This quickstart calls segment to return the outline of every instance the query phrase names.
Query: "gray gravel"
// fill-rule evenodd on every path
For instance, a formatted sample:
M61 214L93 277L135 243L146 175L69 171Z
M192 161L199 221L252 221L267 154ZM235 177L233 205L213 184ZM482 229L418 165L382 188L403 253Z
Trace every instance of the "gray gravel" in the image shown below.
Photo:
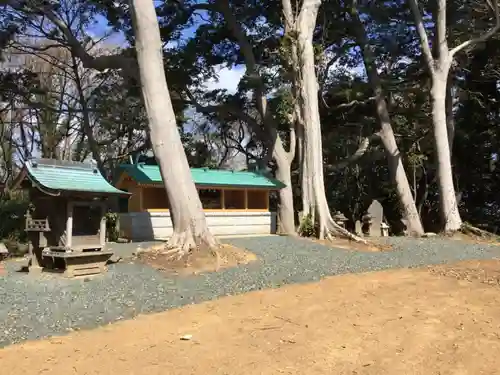
M402 238L392 238L388 240L397 250L389 252L366 253L335 249L304 240L273 236L224 239L224 242L248 249L258 255L259 260L251 264L218 272L188 277L168 277L144 265L123 262L111 266L105 275L87 280L68 280L52 275L37 276L15 271L23 264L19 261L8 261L7 268L10 274L0 278L0 347L29 339L36 339L66 333L74 330L91 328L124 319L128 319L142 313L156 312L179 306L210 300L222 296L242 293L253 290L276 287L286 284L319 280L324 276L395 268L410 267L451 262L468 259L488 259L500 257L500 247L467 244L436 238L417 240ZM128 256L137 248L137 244L114 244L113 249L122 256Z

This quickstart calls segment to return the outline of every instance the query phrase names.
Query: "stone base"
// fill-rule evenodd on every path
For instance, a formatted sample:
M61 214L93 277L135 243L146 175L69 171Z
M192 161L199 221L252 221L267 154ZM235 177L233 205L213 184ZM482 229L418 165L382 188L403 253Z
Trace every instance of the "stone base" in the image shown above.
M43 269L43 267L30 265L28 267L28 272L30 273L37 274L42 273Z
M113 252L107 251L77 252L64 252L50 251L48 252L44 252L43 256L47 263L48 268L55 269L64 269L63 275L70 278L81 276L85 276L98 274L106 272L107 269L106 264L107 262L113 254Z

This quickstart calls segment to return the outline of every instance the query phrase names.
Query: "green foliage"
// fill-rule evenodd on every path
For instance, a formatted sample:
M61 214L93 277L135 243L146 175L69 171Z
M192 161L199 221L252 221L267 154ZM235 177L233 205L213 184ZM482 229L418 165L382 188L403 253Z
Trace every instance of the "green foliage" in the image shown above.
M293 32L283 35L282 4L278 1L229 0L228 5L246 37L255 61L254 72L247 71L234 93L220 88L207 93L203 84L209 80L216 80L221 67L234 68L245 64L245 57L233 31L217 8L218 2L180 1L155 2L163 43L168 82L179 124L197 122L185 110L192 102L186 93L187 87L202 106L237 108L237 113L226 111L200 114L208 125L181 134L191 167L218 167L218 152L228 144L240 145L245 137L247 158L264 159L268 139L238 115L243 113L258 122L256 128L262 128L262 120L255 102L255 88L262 88L268 99L268 111L276 121L278 133L286 149L291 144L288 129L293 103L291 88L292 70L292 48L297 39ZM362 68L363 60L352 22L350 2L322 2L313 41L318 75L326 191L331 210L341 210L351 221L358 219L373 197L382 201L388 220L399 221L400 208L388 170L384 147L375 140L363 157L344 168L334 168L355 152L361 139L379 131L380 125L373 101L373 90ZM428 223L436 222L438 199L429 99L430 79L423 60L413 18L406 0L386 2L360 2L358 8L389 107L390 119L417 204ZM455 184L462 198L460 209L466 220L487 225L491 231L500 229L500 167L497 162L500 145L500 99L497 67L500 62L500 44L495 38L459 56L450 75L455 104L456 135L453 150ZM147 122L138 82L130 77L123 79L119 71L111 69L96 75L87 92L93 127L105 165L109 169L130 153L150 148L151 143L147 136ZM51 82L35 73L20 70L16 73L0 73L0 92L2 101L12 103L28 98L38 104L22 103L36 113L39 129L34 129L31 141L44 155L50 155L66 136L68 125L58 121L69 116L57 114L58 97L44 87ZM84 42L83 30L97 22L97 15L104 16L113 29L124 35L129 45L135 46L130 8L112 0L74 1L63 0L59 2L42 2L52 16L66 19L65 10L71 10L77 16L72 31L76 38ZM491 18L482 5L472 7L459 0L448 2L448 46L457 45L491 26ZM21 35L26 26L34 27L43 11L30 11L20 2L11 2L10 8L6 8L0 17L0 49L16 34ZM19 153L29 154L30 142L19 146L22 126L16 125L10 129L0 128L0 144L2 168L0 175L2 182L11 176ZM10 197L0 202L0 237L21 238L25 203ZM434 40L435 2L421 2L430 42ZM88 156L89 140L75 124L74 134L79 132L72 158L82 159ZM65 45L64 34L47 20L40 35L46 35L49 42ZM300 209L300 167L295 158L292 175L297 208ZM314 235L315 226L307 216L301 224L301 234ZM110 239L117 235L115 214L108 214L108 234ZM133 58L134 48L119 51ZM299 2L293 4L295 14L299 14Z
M25 221L25 214L28 208L29 204L25 196L21 191L13 194L4 194L0 199L0 240L7 240L10 242L26 242L26 232L24 231Z
M111 242L115 242L118 240L119 236L119 227L118 214L114 212L109 212L105 214L106 224L107 240Z
M299 227L299 235L305 237L312 237L316 235L316 227L311 214L309 214L304 217L303 217Z

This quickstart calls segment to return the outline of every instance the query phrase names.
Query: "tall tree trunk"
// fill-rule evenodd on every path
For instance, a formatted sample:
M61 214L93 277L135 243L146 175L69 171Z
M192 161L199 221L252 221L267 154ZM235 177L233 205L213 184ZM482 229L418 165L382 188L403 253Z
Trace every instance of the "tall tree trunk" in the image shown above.
M158 161L170 204L170 211L173 223L173 234L169 242L169 247L174 248L180 257L186 255L193 249L210 249L217 246L218 242L209 231L202 205L190 172L188 162L177 126L168 88L164 68L162 46L156 12L153 0L129 0L132 10L136 44L136 49L142 87L143 98L148 116L150 136L155 156Z
M301 151L300 159L299 160L301 183L302 207L302 211L303 217L311 216L311 220L315 223L315 218L316 212L314 208L313 203L314 199L313 184L311 180L312 172L310 171L310 167L308 163L308 158L306 157L305 134L305 123L298 126L300 130L299 133L300 135L298 139Z
M449 142L450 154L453 155L453 147L455 135L455 123L453 107L454 103L453 83L452 74L449 74L448 77L446 91L446 108L447 128L448 138Z
M298 57L300 81L297 85L300 99L302 118L304 125L304 162L307 167L307 174L303 180L308 185L302 186L303 190L311 192L310 201L305 203L310 207L304 207L305 211L316 213L316 221L319 225L319 238L330 238L332 233L341 235L359 241L365 241L343 228L334 221L329 210L324 183L323 160L323 154L318 97L318 85L316 75L313 42L313 32L315 28L318 11L322 0L305 0L302 5L297 22Z
M272 149L272 156L276 163L277 167L276 178L287 186L280 191L280 202L278 206L278 216L280 223L280 230L282 234L295 235L293 191L291 180L291 164L295 156L295 141L288 152L285 151L281 140L277 133L277 127L272 116L269 112L267 107L268 103L263 85L264 84L258 68L253 49L240 23L239 23L230 7L228 0L216 0L217 7L223 16L227 24L229 29L238 43L246 65L246 74L256 80L256 86L254 94L257 109L261 118L265 131L263 132L259 129L254 128L260 124L251 123L248 125L253 126L257 135L264 135L270 139L262 139L263 142L271 145ZM290 137L295 139L295 133L293 128L294 124L291 124Z
M447 35L447 0L437 0L434 18L435 26L435 53L438 58L434 58L424 22L417 0L408 0L415 19L416 28L419 35L422 52L432 79L431 99L434 136L437 157L438 183L440 195L440 209L445 231L456 231L461 228L462 222L458 208L453 179L451 160L451 145L454 139L449 139L452 134L447 117L447 86L451 64L456 54L465 49L485 41L495 34L500 28L500 14L498 1L486 1L487 6L493 11L495 22L494 26L479 36L466 41L449 50Z
M381 128L379 133L387 155L389 170L392 182L396 188L397 193L403 212L403 217L407 223L407 232L412 235L422 235L424 232L419 213L416 206L407 175L404 168L402 157L395 138L387 105L380 80L375 63L375 59L371 50L364 26L360 18L356 5L356 1L353 1L353 6L351 12L352 19L354 24L357 41L362 51L363 59L369 80L375 95L376 109Z
M295 130L297 145L297 152L301 184L302 212L302 216L299 220L310 215L314 223L315 210L311 211L311 198L313 195L311 190L312 184L308 183L310 176L307 161L305 157L304 143L305 135L304 120L302 116L302 109L300 96L300 92L301 74L299 61L297 39L296 35L297 21L291 0L282 0L282 11L284 19L284 27L285 31L283 40L289 43L288 49L282 58L285 66L287 67L292 78L292 98L293 104L290 117L294 120L290 122L295 126Z
M432 109L432 116L434 128L434 139L437 158L438 185L440 196L440 211L444 226L444 231L456 231L460 229L462 222L458 208L455 191L452 171L450 145L450 141L448 137L448 127L446 105L446 97L447 73L438 73L433 78L433 82L431 91Z
M276 154L274 158L277 165L276 178L287 186L279 190L278 219L278 233L282 234L295 235L294 208L292 183L291 178L291 162L284 152Z
M420 39L422 52L432 79L431 99L434 141L437 158L437 174L440 197L440 212L444 231L455 231L460 229L462 223L456 200L451 168L450 141L448 136L446 100L448 76L453 56L449 51L446 34L446 0L438 0L434 12L435 29L434 46L434 55L433 55L417 1L409 0L415 19Z

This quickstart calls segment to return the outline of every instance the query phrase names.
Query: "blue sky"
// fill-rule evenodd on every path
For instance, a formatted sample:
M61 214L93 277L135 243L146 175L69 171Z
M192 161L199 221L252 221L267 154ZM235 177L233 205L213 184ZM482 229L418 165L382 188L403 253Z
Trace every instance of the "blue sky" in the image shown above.
M230 69L221 67L218 72L219 79L217 81L211 80L206 82L206 86L207 90L226 89L232 92L236 91L239 82L245 71L245 67L241 65ZM111 29L108 25L105 17L99 16L98 15L96 24L88 28L88 34L95 38L99 38L105 35L106 33L111 31ZM122 33L114 32L107 40L110 45L123 46L127 43ZM194 36L196 30L203 21L199 18L198 18L200 22L182 31L182 39L188 39Z
M218 70L218 80L210 80L205 83L207 91L218 89L226 89L231 92L236 92L240 80L245 72L245 65L240 65L232 67L231 69L221 66ZM199 15L195 14L193 15L195 23L194 25L182 31L182 39L186 40L193 37L197 28L207 22L203 19L209 19L205 11L200 11ZM97 38L102 37L107 32L111 31L111 27L108 27L106 18L98 15L96 24L88 29L89 34ZM126 42L124 37L121 33L115 32L108 38L108 43L118 46L124 46ZM360 67L353 69L352 73L359 75L365 75L364 67ZM337 69L334 65L331 69Z

